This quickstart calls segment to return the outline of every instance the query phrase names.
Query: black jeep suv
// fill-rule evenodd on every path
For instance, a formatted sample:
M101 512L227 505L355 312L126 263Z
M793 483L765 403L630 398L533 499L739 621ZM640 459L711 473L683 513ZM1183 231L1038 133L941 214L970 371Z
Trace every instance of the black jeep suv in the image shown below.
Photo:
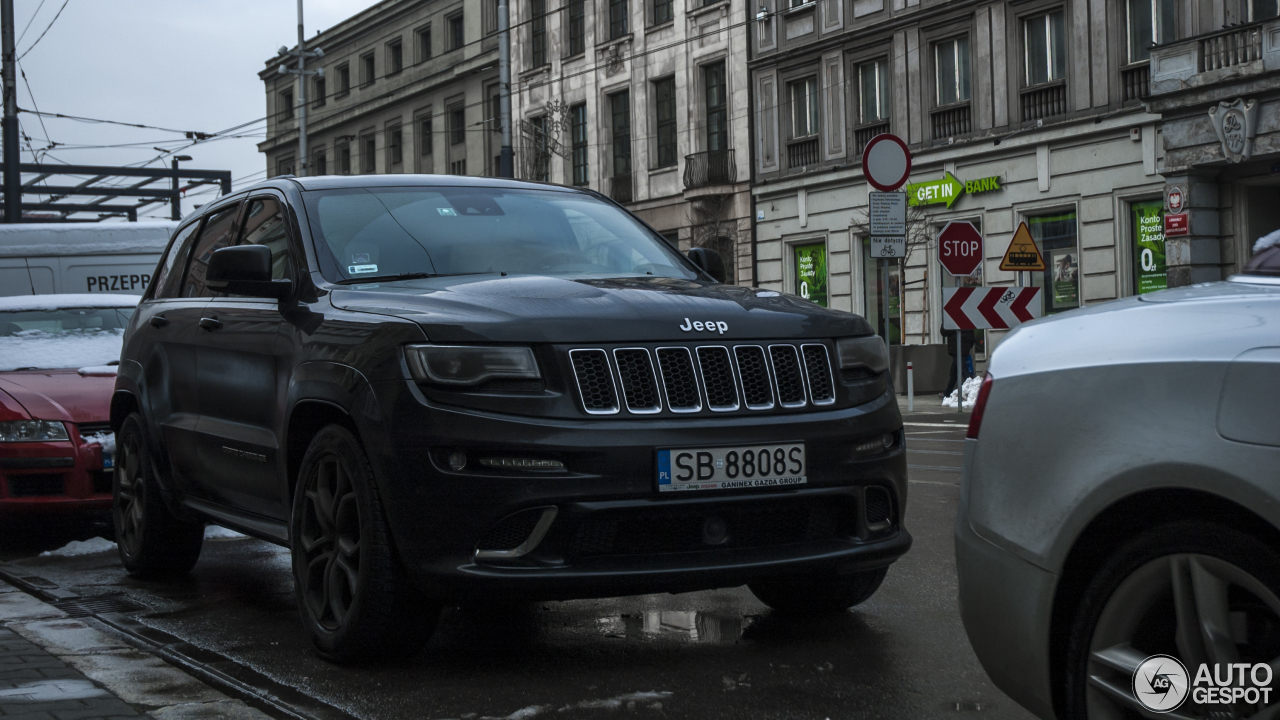
M761 600L780 611L841 610L868 598L912 541L902 525L907 491L904 440L884 345L864 319L779 293L723 284L724 264L714 252L695 248L687 259L626 210L590 191L486 178L392 175L271 180L207 205L178 228L127 331L111 412L119 452L115 477L115 525L122 563L135 576L185 575L199 556L205 522L221 525L291 548L300 611L320 653L336 662L422 643L445 604L483 598L562 599L748 585Z

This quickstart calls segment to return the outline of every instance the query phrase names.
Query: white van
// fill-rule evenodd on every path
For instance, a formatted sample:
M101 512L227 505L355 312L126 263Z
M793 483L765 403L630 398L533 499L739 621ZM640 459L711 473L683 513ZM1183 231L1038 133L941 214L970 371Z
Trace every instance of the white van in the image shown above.
M172 221L93 223L34 223L0 224L0 296L78 293L122 293L139 295L144 292L172 233L179 223Z

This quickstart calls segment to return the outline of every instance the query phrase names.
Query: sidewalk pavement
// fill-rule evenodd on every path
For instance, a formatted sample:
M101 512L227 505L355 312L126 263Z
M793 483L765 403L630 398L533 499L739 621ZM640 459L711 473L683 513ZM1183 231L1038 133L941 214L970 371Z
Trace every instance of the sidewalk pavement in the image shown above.
M66 613L0 581L0 720L112 720L128 718L153 718L157 720L267 720L271 717L239 700L231 698L145 652L136 649L94 621L69 618Z

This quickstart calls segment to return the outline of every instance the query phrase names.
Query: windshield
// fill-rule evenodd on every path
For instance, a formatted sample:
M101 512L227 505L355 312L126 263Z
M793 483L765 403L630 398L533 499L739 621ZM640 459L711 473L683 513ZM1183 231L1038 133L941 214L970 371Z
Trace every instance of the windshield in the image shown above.
M325 277L336 283L409 274L451 275L485 273L532 274L585 277L652 276L693 279L697 275L665 241L619 209L584 194L559 191L468 187L414 187L410 188L359 188L305 193L307 211Z
M0 370L76 368L105 365L119 360L125 328L135 308L77 308L0 312Z

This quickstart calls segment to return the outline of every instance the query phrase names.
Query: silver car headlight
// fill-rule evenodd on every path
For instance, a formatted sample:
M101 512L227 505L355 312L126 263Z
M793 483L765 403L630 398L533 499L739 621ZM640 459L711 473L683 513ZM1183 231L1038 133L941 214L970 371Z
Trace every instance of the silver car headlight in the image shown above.
M41 420L0 421L0 442L29 442L68 441L69 437L66 427L62 422Z
M457 386L475 385L495 379L538 380L541 376L533 350L527 347L416 345L405 346L406 360L414 378L420 381Z
M877 335L861 337L838 339L836 343L841 370L864 368L876 374L884 373L889 367L889 355L883 339Z

